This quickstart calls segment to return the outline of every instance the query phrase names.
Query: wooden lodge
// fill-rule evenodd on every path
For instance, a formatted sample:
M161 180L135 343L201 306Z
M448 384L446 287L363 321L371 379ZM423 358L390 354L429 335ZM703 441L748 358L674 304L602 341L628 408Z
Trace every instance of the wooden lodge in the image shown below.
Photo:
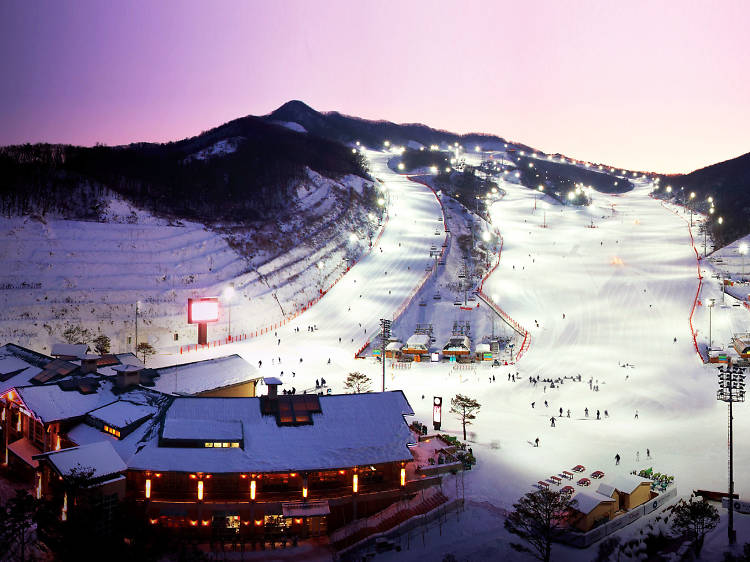
M430 352L430 338L429 334L423 333L416 333L409 337L401 352L404 356L412 356L415 362L421 361L423 356L429 356Z
M216 532L261 538L285 534L301 537L324 535L358 518L369 516L436 483L436 478L407 479L407 464L414 461L409 446L415 442L403 416L414 414L402 391L339 395L279 395L274 384L268 383L269 395L255 397L174 396L157 389L158 377L137 365L81 375L79 364L67 365L43 384L31 380L58 360L9 344L0 348L0 388L2 460L35 487L38 497L57 498L62 518L71 499L60 495L60 485L77 466L90 472L89 488L99 494L101 509L110 508L124 497L144 503L150 524L187 529L199 537L216 536ZM215 383L224 388L226 381L217 373Z
M456 356L454 357L465 356L469 356L471 352L471 343L469 337L465 335L453 335L443 348L443 355L446 357Z

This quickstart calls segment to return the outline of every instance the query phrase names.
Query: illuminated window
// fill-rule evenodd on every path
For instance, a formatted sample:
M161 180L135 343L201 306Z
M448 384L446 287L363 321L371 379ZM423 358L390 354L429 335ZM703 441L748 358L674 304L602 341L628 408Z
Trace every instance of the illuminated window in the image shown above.
M197 492L197 499L200 501L204 500L203 499L203 490L204 488L202 479L198 481Z
M228 448L230 447L230 443L226 442L223 442L222 445L223 448Z
M358 475L356 474L353 475L352 485L352 489L353 493L357 493L358 491Z
M232 448L239 448L240 445L239 442L232 442L231 445Z
M220 442L214 442L213 445L216 448L220 448L222 447L222 443Z
M151 494L151 479L146 479L145 484L145 496L148 500L149 499Z
M255 500L256 494L256 482L255 480L251 480L250 485L250 498L251 500Z
M211 442L207 442L203 445L207 448L213 448L213 443Z

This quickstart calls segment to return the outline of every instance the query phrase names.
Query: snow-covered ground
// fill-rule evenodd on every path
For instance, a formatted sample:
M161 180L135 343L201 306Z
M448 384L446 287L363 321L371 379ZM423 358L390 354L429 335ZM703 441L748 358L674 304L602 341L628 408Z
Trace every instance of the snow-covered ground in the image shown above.
M505 510L536 481L578 464L613 475L651 466L657 471L674 474L681 494L698 488L725 490L727 475L727 407L716 400L716 369L703 365L694 349L688 319L698 285L696 255L692 248L685 216L648 197L650 185L636 182L636 190L621 196L590 193L594 203L588 208L563 207L544 197L534 207L537 193L509 182L501 182L507 196L492 205L490 216L505 238L500 266L485 284L485 292L497 295L500 306L532 332L532 346L517 366L496 368L484 364L468 371L455 371L447 364L415 364L407 370L393 369L389 360L385 388L403 388L421 421L430 422L432 395L441 395L447 401L458 392L477 398L483 404L469 437L480 463L465 478L469 517L477 501ZM384 156L373 156L374 175L383 179L391 195L391 220L380 245L309 311L269 336L193 355L189 359L236 351L251 362L263 361L262 373L281 376L287 386L300 390L314 387L315 380L324 376L334 392L341 392L343 380L351 370L364 371L380 386L380 365L371 359L355 360L352 352L377 329L378 318L391 315L423 274L440 209L432 192L387 170ZM741 437L750 427L749 409L740 403L735 409L735 488L744 498L750 488L750 448ZM728 341L730 331L748 320L744 309L713 308L713 338ZM508 551L502 531L474 535L471 548L486 540L484 552L497 554ZM706 307L698 307L694 319L700 345L708 332ZM721 296L718 283L705 282L700 300ZM458 436L461 427L445 408L444 429ZM550 383L529 384L529 376L566 381L552 390ZM430 321L453 321L451 315L438 315ZM169 364L178 357L161 356L158 361ZM750 540L750 534L740 528L740 541ZM723 320L725 313L738 315L731 323ZM318 331L307 332L308 325L317 325ZM518 372L515 384L507 376ZM616 467L615 454L623 457ZM531 446L537 436L541 446Z
M490 207L493 226L504 236L500 265L483 287L516 320L532 332L531 347L517 365L492 368L488 363L457 372L449 364L414 364L408 369L395 369L387 362L386 389L402 388L421 422L430 422L432 396L443 396L446 405L457 392L477 398L483 406L468 436L479 464L465 476L467 508L454 532L459 547L433 551L495 558L509 552L501 514L536 482L578 464L611 476L650 466L662 473L673 474L680 494L696 489L725 490L727 477L727 405L716 401L716 369L702 364L694 348L689 319L698 284L698 269L687 226L687 215L648 196L651 186L636 179L634 191L620 196L590 193L593 203L587 208L563 207L544 196L535 203L537 193L510 182L500 182L506 195ZM342 392L346 374L356 369L372 377L374 390L380 390L380 364L371 359L354 359L354 352L377 331L379 318L391 317L425 274L430 247L443 239L435 234L441 207L431 190L387 169L389 154L369 153L373 175L381 179L390 197L390 219L379 243L312 308L273 332L242 342L183 355L163 353L151 359L156 366L236 353L256 365L262 360L261 375L282 377L286 388L311 389L322 376L335 393ZM744 499L750 492L750 447L744 437L750 428L750 409L743 403L735 407L735 488ZM712 340L726 343L733 331L747 331L748 309L726 305L712 308ZM418 297L404 316L412 323L423 320L447 328L456 313L428 306L420 313ZM705 260L701 301L723 298L709 261ZM232 322L248 322L255 313L252 300L242 294L234 305ZM698 305L693 318L700 346L708 343L708 310ZM459 436L460 425L444 408L444 430ZM560 548L563 559L581 560L581 551ZM431 551L402 552L399 559L420 559ZM750 525L738 525L740 543L750 540ZM563 379L564 384L530 383L528 378ZM696 246L703 245L695 226ZM307 283L317 282L308 272ZM616 467L616 453L623 459Z

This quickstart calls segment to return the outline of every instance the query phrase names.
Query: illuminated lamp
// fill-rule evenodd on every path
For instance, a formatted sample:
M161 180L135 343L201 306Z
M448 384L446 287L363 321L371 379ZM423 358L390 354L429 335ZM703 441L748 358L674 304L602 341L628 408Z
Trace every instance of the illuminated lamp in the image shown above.
M207 479L209 479L213 476L210 474L209 474L205 475L206 480Z
M352 490L355 495L358 491L358 475L356 474L353 475L352 484Z
M157 524L158 520L159 519L151 519L149 520L152 525L153 525Z
M251 500L255 500L256 494L256 482L255 480L251 480L250 485L250 498Z
M37 472L36 475L37 480L36 491L36 499L41 499L42 495L42 474Z
M246 479L247 477L247 475L246 474L242 474L239 476L243 479Z
M198 521L196 520L191 520L190 523L191 526L196 526L198 525Z
M193 479L197 478L196 477L196 475L194 474L190 474L190 478Z
M203 494L204 488L202 479L198 481L197 490L197 497L198 501L202 501L203 499Z
M290 473L290 477L296 477L296 473L292 472L294 473Z
M210 520L202 520L201 522L202 526L208 526L210 524Z
M347 472L344 470L339 470L339 474L342 475L343 475Z
M67 518L68 504L68 500L67 493L64 493L62 510L61 515L61 520L66 522Z
M146 499L149 499L151 495L151 479L146 479L145 482L145 495Z
M295 524L302 524L302 518L295 518L294 521Z
M406 472L405 468L402 467L400 470L400 484L402 487L405 486L406 480Z
M254 522L255 526L262 526L263 524L263 520L255 520Z
M155 475L158 479L159 478L162 476L161 473L155 473Z
M243 521L242 524L246 526L249 525L249 521Z

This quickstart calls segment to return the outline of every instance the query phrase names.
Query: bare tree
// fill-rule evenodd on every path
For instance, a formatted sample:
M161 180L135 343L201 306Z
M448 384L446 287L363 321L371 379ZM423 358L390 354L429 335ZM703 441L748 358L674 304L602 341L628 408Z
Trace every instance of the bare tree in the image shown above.
M371 379L365 374L358 372L350 372L344 383L345 390L355 393L364 393L369 391L372 383Z
M136 354L139 354L143 356L144 366L146 363L147 357L155 354L156 352L155 348L151 344L147 342L139 342L136 349Z
M481 406L477 401L469 397L459 394L457 394L451 401L450 413L454 414L461 422L463 431L463 439L466 440L466 426L472 424L472 420L476 419L476 414Z
M558 491L544 489L528 493L513 505L514 511L509 514L504 525L507 530L527 542L529 546L511 542L511 547L520 552L527 552L544 562L549 562L551 558L551 546L555 535L561 523L566 517L570 509L575 508L576 502Z

